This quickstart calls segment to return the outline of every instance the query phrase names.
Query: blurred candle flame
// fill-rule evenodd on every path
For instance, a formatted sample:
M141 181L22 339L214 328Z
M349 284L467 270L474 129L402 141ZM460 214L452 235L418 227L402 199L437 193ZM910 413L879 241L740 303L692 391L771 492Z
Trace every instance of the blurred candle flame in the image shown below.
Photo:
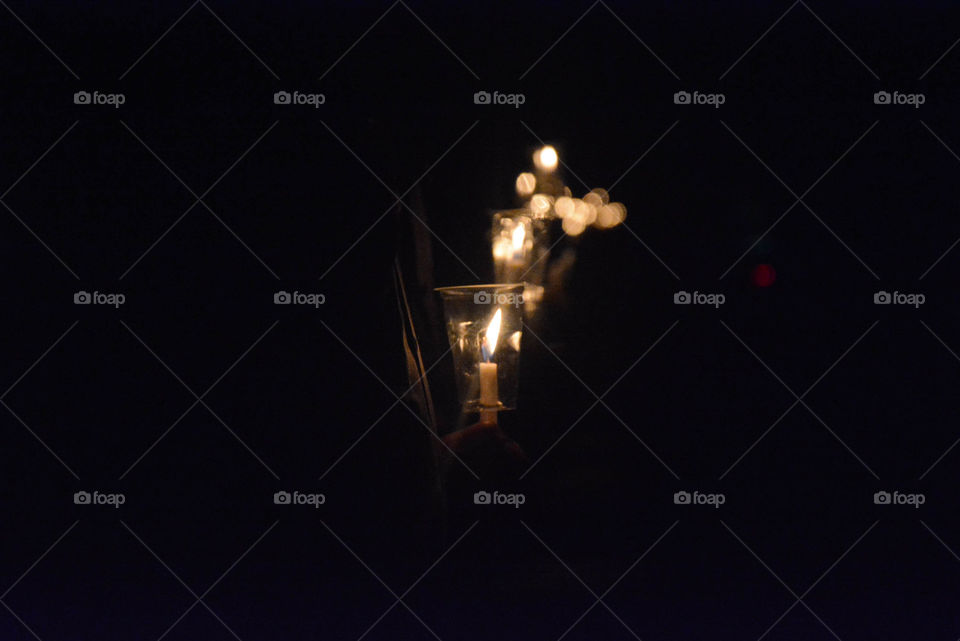
M522 253L524 248L526 232L526 226L521 222L514 227L512 234L512 245L514 253L517 254Z

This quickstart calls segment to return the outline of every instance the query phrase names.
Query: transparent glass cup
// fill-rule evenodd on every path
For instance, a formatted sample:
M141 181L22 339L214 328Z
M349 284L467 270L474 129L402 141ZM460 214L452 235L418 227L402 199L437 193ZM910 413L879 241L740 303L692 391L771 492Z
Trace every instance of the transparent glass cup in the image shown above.
M538 285L542 284L549 251L548 221L532 217L529 209L498 211L493 217L491 234L495 279L498 283L513 283L522 281Z
M493 284L436 288L443 301L446 329L452 352L459 400L465 413L480 412L490 417L492 413L516 408L518 389L518 375L523 313L523 284Z

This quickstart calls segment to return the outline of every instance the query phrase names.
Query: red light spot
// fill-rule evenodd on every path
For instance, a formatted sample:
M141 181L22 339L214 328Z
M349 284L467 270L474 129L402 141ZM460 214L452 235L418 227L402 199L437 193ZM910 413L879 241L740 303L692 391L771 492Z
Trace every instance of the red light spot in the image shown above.
M763 288L771 286L776 281L776 273L772 265L768 264L759 264L753 269L751 277L754 285Z

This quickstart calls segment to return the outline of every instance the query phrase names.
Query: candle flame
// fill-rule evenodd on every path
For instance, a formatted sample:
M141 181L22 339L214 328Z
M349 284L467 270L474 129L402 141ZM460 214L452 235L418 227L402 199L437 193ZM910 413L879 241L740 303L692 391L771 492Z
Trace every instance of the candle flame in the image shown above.
M516 225L512 233L512 246L515 253L523 252L525 238L525 225L521 222Z
M486 330L485 335L485 350L488 360L492 358L495 351L500 332L502 314L500 309L498 308Z

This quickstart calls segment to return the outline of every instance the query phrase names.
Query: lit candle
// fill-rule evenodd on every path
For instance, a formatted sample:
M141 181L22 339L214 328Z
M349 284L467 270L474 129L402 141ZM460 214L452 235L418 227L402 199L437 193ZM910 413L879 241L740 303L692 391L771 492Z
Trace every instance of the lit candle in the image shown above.
M502 313L498 307L486 330L482 341L481 352L484 359L479 364L480 394L480 405L484 407L497 407L499 403L497 372L497 364L492 361L500 333ZM492 410L482 410L480 414L480 422L485 423L497 423L497 412Z

